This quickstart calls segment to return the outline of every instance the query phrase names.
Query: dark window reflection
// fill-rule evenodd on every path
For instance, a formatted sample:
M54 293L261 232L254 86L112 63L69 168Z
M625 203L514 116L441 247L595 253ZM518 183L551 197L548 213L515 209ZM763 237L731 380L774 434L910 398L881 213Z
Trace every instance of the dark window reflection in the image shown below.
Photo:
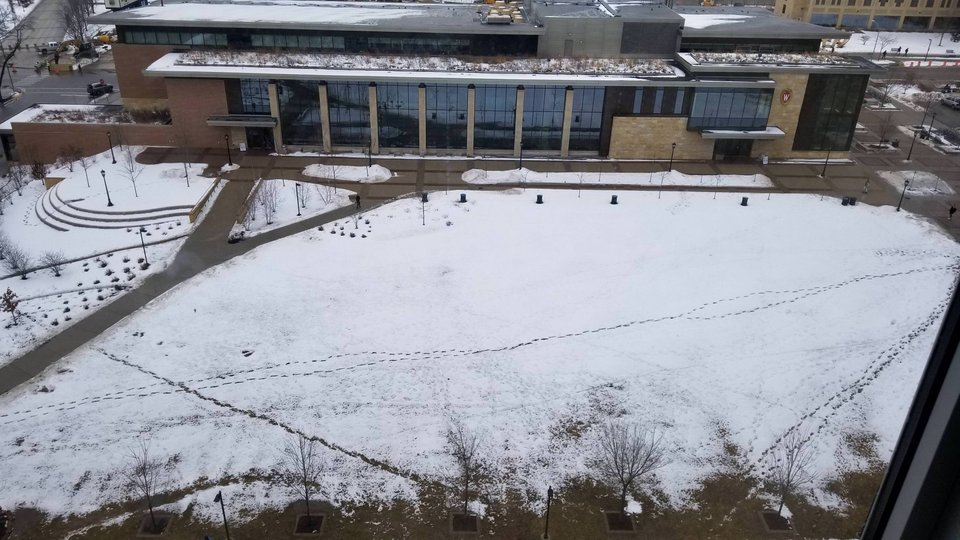
M565 87L558 86L539 87L527 87L524 95L522 141L523 147L527 149L548 150L560 150L561 142Z
M467 139L466 134L467 122L467 105L468 89L466 85L428 85L426 89L426 128L427 146L433 148L466 148Z
M378 133L380 145L386 147L419 147L418 104L418 84L390 83L377 83L377 103L379 127Z
M475 114L474 147L480 149L512 149L514 145L514 135L516 104L516 86L478 85L476 89L475 102Z
M741 130L762 129L766 127L769 115L773 91L772 89L708 88L695 90L688 126L692 129L726 129Z
M312 145L319 146L321 142L321 130L319 108L319 83L315 81L306 81L286 80L280 82L278 86L281 124L283 141L284 145Z
M369 92L369 83L332 82L327 85L328 95L330 130L331 144L336 145L368 145L370 138Z
M574 150L599 150L602 117L605 89L601 87L574 87L569 149Z
M826 75L810 74L803 103L799 117L793 149L798 150L849 150L869 76L863 75Z

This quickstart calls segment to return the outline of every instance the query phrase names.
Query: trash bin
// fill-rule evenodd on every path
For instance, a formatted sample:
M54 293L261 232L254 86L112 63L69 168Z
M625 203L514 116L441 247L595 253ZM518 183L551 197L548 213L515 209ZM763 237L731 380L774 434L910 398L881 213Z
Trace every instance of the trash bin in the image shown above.
M852 206L856 205L857 201L857 198L852 196L850 197L849 198L849 205Z
M538 194L536 200L536 204L543 204L543 196L542 194Z
M848 206L849 204L849 197L843 196L841 202L842 206Z
M748 206L748 197L744 196L741 201L740 205L743 206Z
M467 197L465 193L461 193L460 196L459 202L462 203L466 203L467 201Z
M612 195L610 203L612 205L617 205L618 203L618 196L616 195Z

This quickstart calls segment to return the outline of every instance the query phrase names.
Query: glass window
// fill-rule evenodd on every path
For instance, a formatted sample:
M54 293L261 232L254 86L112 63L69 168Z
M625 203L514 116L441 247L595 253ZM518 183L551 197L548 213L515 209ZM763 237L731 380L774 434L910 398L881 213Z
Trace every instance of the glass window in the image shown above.
M269 82L265 79L241 79L239 84L241 100L240 101L241 110L232 112L244 114L270 114L269 93Z
M514 147L516 100L516 87L512 86L490 85L476 85L475 104L474 147L480 149L510 149Z
M337 82L332 82L327 84L331 145L343 145L366 146L370 141L369 88L369 83Z
M708 88L697 88L694 93L692 110L688 124L688 129L761 129L765 127L769 116L773 90L769 89Z
M321 138L321 127L319 109L319 83L315 81L305 81L285 80L278 84L278 96L280 108L280 122L284 146L301 145L318 146L322 143Z
M825 75L811 74L809 77L795 135L793 150L849 150L858 116L861 102L869 76L859 75Z
M565 90L564 86L537 86L526 88L524 96L522 136L522 144L524 148L544 150L560 150L562 131Z
M683 115L683 110L684 100L686 93L686 89L678 87L673 112L674 115Z
M378 83L377 90L378 132L380 145L386 147L419 147L419 124L418 85L403 83Z
M139 44L144 44L144 36L142 31L130 31L129 33L130 43Z
M433 148L466 148L467 110L467 103L468 89L466 85L428 85L426 89L426 130L427 146Z
M599 151L602 116L605 92L605 87L575 87L574 90L569 149L574 150L582 150Z

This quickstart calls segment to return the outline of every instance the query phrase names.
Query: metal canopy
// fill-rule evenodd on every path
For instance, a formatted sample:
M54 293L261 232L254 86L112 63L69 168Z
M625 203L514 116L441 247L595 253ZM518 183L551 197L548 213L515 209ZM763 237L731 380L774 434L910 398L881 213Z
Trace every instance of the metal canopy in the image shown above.
M206 125L218 127L267 127L271 128L277 126L277 120L273 116L241 114L230 114L226 115L213 115L208 117Z

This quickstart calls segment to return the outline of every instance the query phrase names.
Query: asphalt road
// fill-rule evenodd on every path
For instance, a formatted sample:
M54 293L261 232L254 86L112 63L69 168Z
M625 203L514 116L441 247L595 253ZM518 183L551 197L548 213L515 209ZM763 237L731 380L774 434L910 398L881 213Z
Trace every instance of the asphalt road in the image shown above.
M32 68L41 57L33 45L64 40L65 26L61 12L63 0L39 0L37 5L24 21L25 27L23 45L12 61L14 68L10 70L13 80L13 86L23 93L0 108L0 123L36 103L61 104L114 104L120 101L111 53L103 55L99 62L84 68L83 73L75 72L53 75L44 71L39 74ZM102 80L114 85L116 93L90 101L86 93L86 84ZM5 77L3 95L9 95L11 82L9 77ZM4 40L4 46L8 45L10 40Z

